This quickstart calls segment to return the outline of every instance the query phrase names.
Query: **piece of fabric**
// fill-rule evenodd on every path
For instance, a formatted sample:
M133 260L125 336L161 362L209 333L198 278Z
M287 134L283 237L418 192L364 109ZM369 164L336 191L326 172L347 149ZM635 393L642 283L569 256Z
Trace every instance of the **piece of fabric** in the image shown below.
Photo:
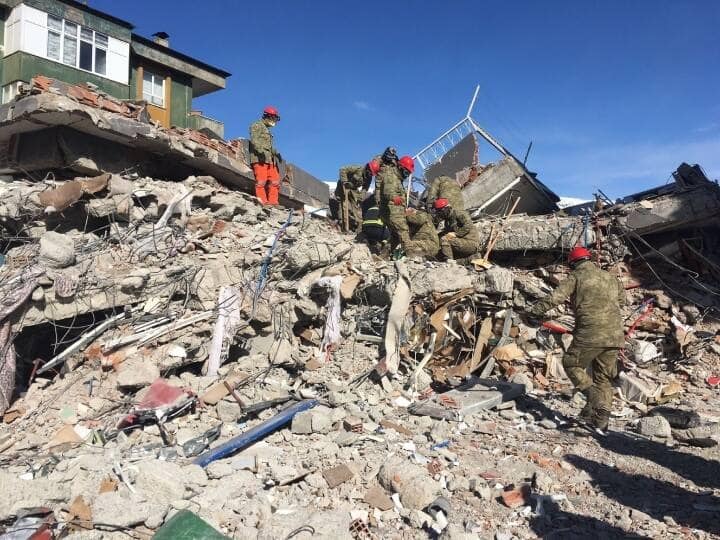
M263 120L259 120L250 125L249 136L249 145L250 163L253 164L257 163L270 164L274 163L276 152L273 145L273 137L270 130Z
M625 343L623 324L620 308L625 302L625 294L623 286L616 277L598 267L590 261L581 261L572 271L568 277L558 286L554 292L539 301L532 309L533 314L541 315L571 297L576 319L573 344L586 347L608 347L623 348Z
M326 360L329 360L331 353L341 341L341 305L340 290L344 276L338 276L324 277L316 280L316 285L328 288L330 292L326 305L326 321L321 346L321 350Z

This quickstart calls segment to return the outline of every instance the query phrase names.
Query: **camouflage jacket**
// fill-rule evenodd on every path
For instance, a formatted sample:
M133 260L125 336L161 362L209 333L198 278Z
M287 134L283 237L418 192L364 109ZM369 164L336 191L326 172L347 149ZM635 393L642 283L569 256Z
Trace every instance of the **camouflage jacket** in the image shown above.
M476 227L472 221L469 214L465 210L461 210L451 207L448 215L444 217L444 224L443 235L454 231L456 238L465 238L469 240L473 240L479 243L479 235Z
M250 156L250 163L274 163L277 153L273 145L273 136L268 127L262 120L258 120L250 126L249 152Z
M403 199L403 204L405 204L405 191L402 184L402 178L398 165L383 163L376 178L376 189L380 188L380 201L386 203L392 200L394 197L399 196Z
M420 241L432 244L439 250L440 248L440 243L438 234L431 217L427 212L420 211L416 211L411 213L407 214L406 219L414 234L411 235L413 241Z
M342 197L345 189L359 191L366 191L369 187L371 178L366 179L365 172L365 166L355 165L347 165L349 166L342 167L339 172L339 178L335 192L336 197Z
M464 208L464 201L460 186L455 180L447 176L440 176L432 181L429 186L426 195L426 203L429 208L439 198L443 198L448 199L452 207L459 210Z
M541 315L571 297L576 317L574 336L574 343L582 347L624 347L625 341L623 323L620 307L625 304L625 294L623 286L617 278L598 267L590 261L584 261L579 263L553 293L542 299L530 311L536 315Z

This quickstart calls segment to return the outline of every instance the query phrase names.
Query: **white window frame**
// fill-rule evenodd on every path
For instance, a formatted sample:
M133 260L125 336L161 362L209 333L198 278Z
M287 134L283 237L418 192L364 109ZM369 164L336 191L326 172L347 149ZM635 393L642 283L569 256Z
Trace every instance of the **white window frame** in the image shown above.
M48 33L46 51L46 58L53 61L76 68L82 71L95 74L103 77L107 77L108 65L108 54L109 36L78 24L49 14L47 14L47 18L46 25ZM91 45L91 69L85 69L80 66L80 54L82 43ZM51 34L59 37L60 42L58 59L50 56L49 52L50 38ZM75 43L75 57L72 63L65 61L65 49L66 41ZM104 71L98 71L98 51L104 51L105 56ZM51 28L50 23L51 19L60 21L60 30ZM91 38L82 37L83 32L90 32ZM74 34L68 29L68 25L75 28Z
M165 108L165 78L151 71L143 69L142 94L145 101L149 104L161 108ZM160 96L154 93L157 81L161 82L160 86L161 92ZM150 91L146 91L146 77L150 75ZM158 102L154 101L153 97L158 100Z

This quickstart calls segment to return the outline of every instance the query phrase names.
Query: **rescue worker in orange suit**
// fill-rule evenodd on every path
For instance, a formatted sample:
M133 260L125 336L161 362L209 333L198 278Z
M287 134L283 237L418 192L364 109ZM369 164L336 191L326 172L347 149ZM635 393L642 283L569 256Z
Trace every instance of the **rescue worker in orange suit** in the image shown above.
M256 181L255 188L256 196L263 205L279 205L280 175L279 168L282 158L273 145L273 137L270 129L275 126L280 119L278 111L275 107L269 106L264 109L262 118L251 125L250 130L249 149L250 161Z

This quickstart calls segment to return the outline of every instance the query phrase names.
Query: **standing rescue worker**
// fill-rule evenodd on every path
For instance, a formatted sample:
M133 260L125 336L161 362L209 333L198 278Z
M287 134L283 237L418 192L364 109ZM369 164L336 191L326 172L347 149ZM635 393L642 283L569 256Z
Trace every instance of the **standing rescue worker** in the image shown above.
M251 165L255 178L255 194L262 204L279 205L280 176L279 166L282 161L281 156L274 147L272 134L270 128L274 127L280 119L278 111L275 107L269 106L264 109L261 119L253 123L250 128L249 152Z
M409 226L411 239L409 243L405 246L405 250L408 256L413 257L434 258L438 253L440 249L440 242L439 237L431 216L425 211L408 208L406 211L406 219Z
M375 158L375 161L379 161L381 171L384 165L390 165L396 167L398 166L398 156L395 148L391 147L387 147L379 158ZM382 176L377 172L375 179L374 196L377 204L380 208L381 205L382 189Z
M591 260L591 253L585 247L575 247L570 251L568 261L572 270L567 278L559 285L555 291L535 304L528 313L539 318L548 310L571 298L576 320L572 344L563 357L563 367L576 389L586 396L587 402L580 414L580 419L603 431L607 429L612 407L613 392L611 382L617 375L617 358L619 350L624 347L625 341L621 309L625 302L624 288L616 277L596 266ZM592 378L588 375L587 370L592 365Z
M396 249L400 244L404 249L410 241L409 229L405 214L406 202L406 196L402 182L414 171L414 162L411 156L402 156L396 163L382 161L376 182L381 187L380 202L381 218L390 231L391 237L391 250Z
M331 206L331 216L341 224L341 228L344 232L357 231L361 228L363 219L361 205L365 198L373 177L379 172L379 161L372 160L364 166L356 165L350 165L340 168L339 177L334 194L335 201ZM348 222L346 231L346 212Z
M426 208L432 209L435 201L441 198L447 199L452 207L459 210L464 208L464 200L462 195L461 188L457 181L448 176L441 176L431 181L429 185L425 198Z
M432 206L440 219L444 221L443 229L440 235L440 249L442 253L448 260L466 258L476 253L479 247L479 234L468 213L463 209L455 209L446 198L437 198Z

